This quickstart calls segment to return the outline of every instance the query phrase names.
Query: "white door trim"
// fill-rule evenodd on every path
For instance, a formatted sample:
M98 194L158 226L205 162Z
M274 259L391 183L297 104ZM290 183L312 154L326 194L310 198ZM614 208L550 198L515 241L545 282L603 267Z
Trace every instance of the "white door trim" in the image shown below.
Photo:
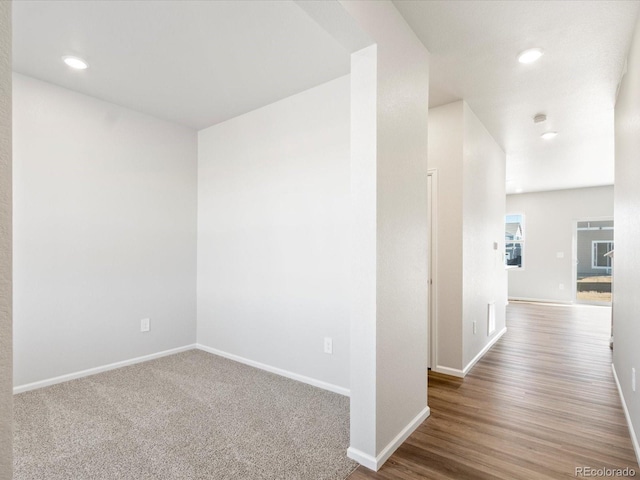
M573 295L572 300L574 304L600 305L607 306L612 304L609 302L601 302L578 300L577 295L577 282L578 250L578 222L599 221L614 221L613 216L601 216L599 217L591 217L577 218L573 220L572 250L572 283ZM614 224L614 233L615 231L615 222Z
M437 250L438 246L437 241L438 209L438 182L437 169L428 169L428 176L431 177L431 188L428 194L428 200L431 220L430 225L428 254L429 262L428 271L429 269L429 302L428 307L429 311L428 316L428 348L429 352L428 367L433 368L437 367L438 363L437 338L438 340L437 289L437 257L438 259Z

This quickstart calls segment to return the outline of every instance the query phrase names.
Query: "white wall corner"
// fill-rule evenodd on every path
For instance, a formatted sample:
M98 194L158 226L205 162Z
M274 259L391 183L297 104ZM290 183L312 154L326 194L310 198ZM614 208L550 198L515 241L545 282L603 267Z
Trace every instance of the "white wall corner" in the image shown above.
M378 471L389 458L406 440L430 415L430 408L427 406L402 429L398 434L375 458L361 451L351 447L347 450L348 457L356 461L367 468L374 471Z
M184 346L133 358L93 368L14 387L13 394L17 394L77 379L128 366L195 349L197 349L253 367L307 384L348 397L351 394L349 389L274 367L242 357L199 344L190 344Z
M347 456L351 459L357 462L361 465L371 470L376 471L378 470L376 458L373 457L353 447L349 447L347 450Z
M640 445L632 423L631 419L623 393L616 371L615 366L612 362L611 368L612 367L613 376L618 390L628 427L634 450L638 464L640 465Z

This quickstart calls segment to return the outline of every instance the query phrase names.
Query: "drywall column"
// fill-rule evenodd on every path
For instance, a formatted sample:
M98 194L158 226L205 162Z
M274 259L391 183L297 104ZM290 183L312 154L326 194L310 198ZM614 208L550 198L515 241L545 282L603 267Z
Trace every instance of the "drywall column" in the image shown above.
M391 2L342 1L342 5L376 44L352 55L352 186L355 248L354 309L352 320L351 446L348 455L370 468L377 469L429 413L426 400L428 259L427 190L428 52ZM375 404L375 418L369 414Z
M376 137L377 47L373 45L352 54L351 81L351 183L352 207L352 266L351 351L350 457L356 452L361 456L369 452L369 462L373 462L376 455L376 375L377 371L376 352L377 281L376 268L377 264L376 173L376 150L374 141ZM365 459L355 458L361 463L365 463Z
M0 1L0 478L9 480L12 476L12 368L12 224L11 218L12 212L11 133L11 114L12 98L11 75L11 3L7 1Z
M428 256L427 189L428 52L390 1L342 0L319 2L298 1L299 5L351 53L351 189L352 211L351 390L351 434L349 456L369 468L377 470L410 433L428 416L427 397L427 360Z
M626 411L636 455L640 460L640 450L638 442L638 434L640 427L640 391L632 389L632 369L640 371L640 297L637 293L637 289L640 284L640 252L636 241L640 236L640 221L637 216L640 209L640 191L637 186L640 176L640 163L637 158L640 147L640 20L636 25L636 29L627 61L627 73L622 80L615 109L615 175L614 202L615 276L613 302L614 320L614 349L613 353L614 365Z

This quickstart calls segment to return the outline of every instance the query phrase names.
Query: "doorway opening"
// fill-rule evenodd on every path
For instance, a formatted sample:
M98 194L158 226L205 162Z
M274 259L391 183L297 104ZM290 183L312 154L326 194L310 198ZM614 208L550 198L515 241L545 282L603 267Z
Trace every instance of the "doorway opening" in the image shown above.
M614 247L614 226L613 219L599 219L597 220L582 220L576 222L574 260L575 258L575 302L582 303L610 305L612 297L612 281L613 267L611 253Z

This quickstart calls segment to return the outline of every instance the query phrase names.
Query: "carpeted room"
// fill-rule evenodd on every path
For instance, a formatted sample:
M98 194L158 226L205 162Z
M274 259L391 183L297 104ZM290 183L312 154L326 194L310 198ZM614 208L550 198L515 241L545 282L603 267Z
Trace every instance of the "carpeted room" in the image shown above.
M358 465L345 456L349 441L349 401L347 397L198 350L185 352L16 395L14 404L15 426L14 447L15 479L35 479L66 480L71 478L126 479L272 479L298 478L342 480Z
M304 2L283 0L235 2L16 2L13 42L14 285L14 385L19 393L197 348L350 398L348 457L376 470L430 413L426 403L427 313L427 171L428 53L391 2ZM2 358L2 373L3 392L9 393L11 360ZM11 433L3 418L0 452L10 452Z
M347 234L349 191L349 56L290 1L268 10L257 2L194 4L185 10L179 3L17 2L13 7L14 296L15 478L345 478L356 464L346 458L349 436L349 322ZM64 65L61 56L85 56L89 68L77 72ZM209 29L230 35L234 53L207 35ZM325 336L332 342L332 354L323 353ZM217 58L215 68L200 59ZM271 42L255 47L266 36ZM289 37L301 39L293 47Z

